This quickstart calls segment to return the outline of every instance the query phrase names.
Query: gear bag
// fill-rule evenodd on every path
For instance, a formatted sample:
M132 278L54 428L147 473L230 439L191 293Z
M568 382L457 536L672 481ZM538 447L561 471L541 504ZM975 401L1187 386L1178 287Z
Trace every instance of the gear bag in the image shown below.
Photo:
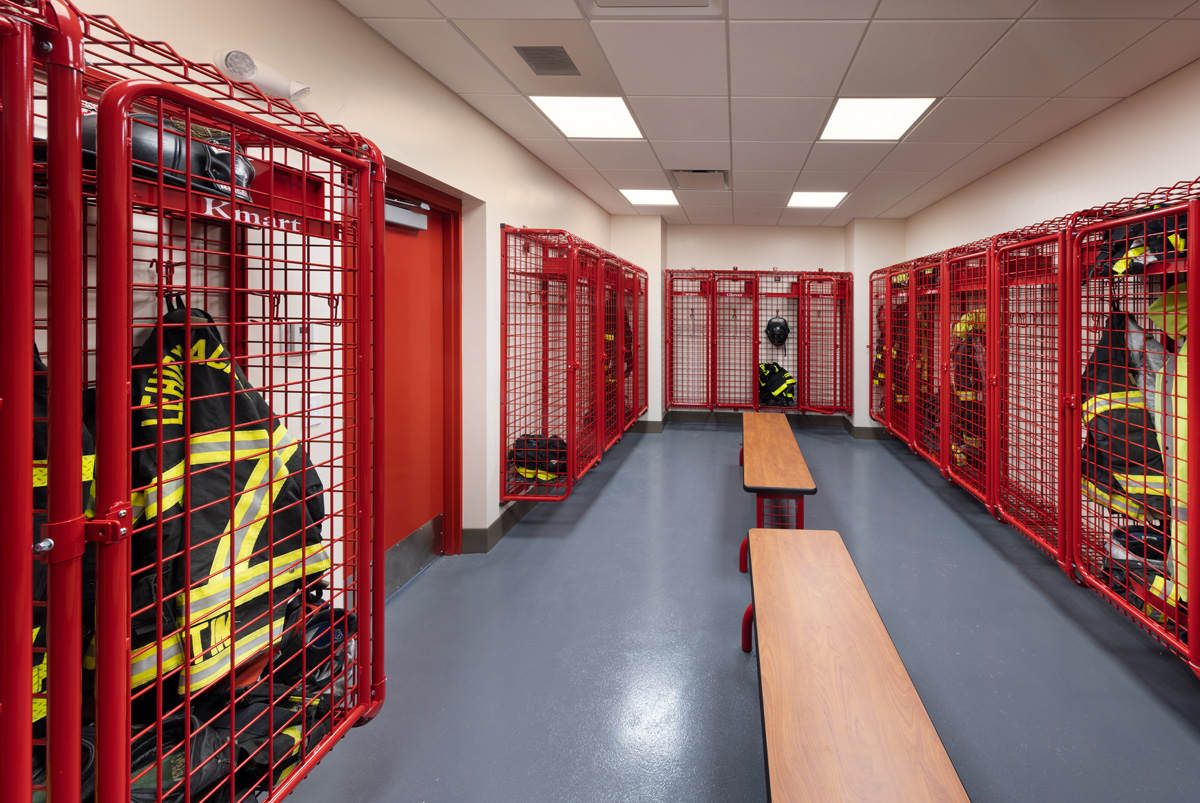
M554 481L567 470L567 445L565 440L555 436L545 437L522 433L514 442L508 453L509 463L518 475L528 480Z
M771 362L758 365L759 377L759 406L795 406L795 379L783 368L777 363Z
M1104 232L1104 241L1097 250L1096 261L1087 275L1087 280L1111 276L1136 275L1144 273L1147 266L1158 261L1180 259L1186 257L1187 212L1180 212L1176 214L1113 228ZM1149 212L1161 207L1151 206L1129 213L1135 215Z

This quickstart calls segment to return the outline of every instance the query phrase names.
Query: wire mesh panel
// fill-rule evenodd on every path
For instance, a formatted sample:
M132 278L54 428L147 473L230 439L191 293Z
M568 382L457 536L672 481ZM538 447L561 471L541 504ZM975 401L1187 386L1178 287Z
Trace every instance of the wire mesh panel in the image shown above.
M667 404L672 407L711 407L710 393L712 333L712 275L708 273L668 271L665 278L667 309Z
M870 341L871 345L870 378L870 416L881 423L887 425L885 402L887 391L887 378L886 365L890 352L887 293L887 288L890 281L889 268L873 271L869 280L869 299L871 319Z
M648 274L639 269L636 274L637 285L636 354L635 410L637 415L645 413L648 409Z
M637 396L638 376L637 356L639 349L639 310L638 277L636 270L626 263L622 265L622 302L623 315L622 334L624 338L620 352L621 366L620 370L623 377L623 430L632 426L638 417Z
M986 500L987 410L986 378L987 374L987 329L986 310L987 252L975 250L969 253L951 255L948 259L949 328L949 355L951 363L951 397L949 426L950 452L949 470L951 477L981 499Z
M569 493L573 479L567 468L567 438L571 433L568 417L568 359L569 247L558 237L529 233L510 228L504 230L502 286L502 384L503 462L502 499L561 497Z
M633 339L630 320L626 315L623 265L613 257L606 255L602 262L604 299L602 388L603 396L603 443L606 451L619 440L626 423L624 386L625 380L625 366L629 364L625 354L626 342Z
M1109 221L1086 227L1077 257L1081 280L1078 401L1080 414L1078 428L1079 530L1073 552L1079 575L1174 651L1188 655L1190 568L1188 544L1188 373L1186 232L1188 205L1133 204L1112 211Z
M912 309L910 289L912 275L906 264L893 271L889 278L887 302L889 308L887 321L890 347L885 360L885 386L891 389L885 401L886 418L891 431L902 440L911 443L911 425L909 415L910 396L911 338Z
M585 248L575 247L573 253L575 275L571 292L574 296L575 330L575 400L574 445L567 444L574 453L576 479L582 476L599 460L601 452L604 394L601 386L604 354L604 314L603 310L604 270L602 258L598 251L589 246Z
M914 278L915 310L914 355L912 381L912 401L915 406L914 445L918 453L940 467L942 463L942 424L943 366L945 358L945 332L942 311L942 286L943 266L940 256L913 263L911 269Z
M1066 555L1060 516L1061 470L1060 337L1063 321L1060 308L1060 292L1063 234L1053 234L999 247L996 258L1000 281L998 395L1000 429L997 435L1000 452L997 503L1002 517L1065 565Z
M714 311L713 405L717 407L754 407L757 391L756 336L754 330L756 319L757 277L735 274L715 274L713 279Z
M818 273L799 273L798 294L801 310L800 314L802 353L796 376L798 381L797 406L801 409L823 413L852 412L851 376L852 372L852 322L851 313L853 296L852 275L848 273Z
M800 306L800 275L794 272L766 271L758 273L757 290L757 320L752 337L758 341L758 364L769 366L774 362L794 381L790 384L775 382L768 385L761 367L753 385L757 403L760 409L785 411L797 409L797 405L802 402L807 360L806 344L807 332Z

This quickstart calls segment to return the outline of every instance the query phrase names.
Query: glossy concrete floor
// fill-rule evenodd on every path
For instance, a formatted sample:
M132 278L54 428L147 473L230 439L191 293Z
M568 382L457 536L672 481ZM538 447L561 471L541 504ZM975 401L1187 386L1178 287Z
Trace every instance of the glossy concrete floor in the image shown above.
M488 555L441 558L394 596L388 606L388 701L377 721L351 732L291 799L300 803L660 801L757 801L766 799L756 661L739 650L739 619L750 597L749 580L736 569L738 544L755 517L752 496L741 491L738 426L669 425L662 435L628 435L562 504L541 504ZM972 801L1096 801L1169 803L1200 800L1200 680L1094 594L1073 586L1044 555L896 442L856 441L840 429L800 429L796 435L820 489L805 506L808 527L840 530Z

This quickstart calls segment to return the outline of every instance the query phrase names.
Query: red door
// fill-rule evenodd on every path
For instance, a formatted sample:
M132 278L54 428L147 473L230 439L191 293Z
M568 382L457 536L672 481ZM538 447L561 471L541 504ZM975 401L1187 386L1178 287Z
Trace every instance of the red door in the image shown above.
M386 546L391 547L445 511L445 456L444 381L445 377L444 308L444 233L442 216L435 212L428 215L428 231L388 225L385 235L386 307L378 312L384 317L384 341L379 349L385 365L386 384L378 401L380 414L387 417L385 452L382 466L384 497L379 502Z

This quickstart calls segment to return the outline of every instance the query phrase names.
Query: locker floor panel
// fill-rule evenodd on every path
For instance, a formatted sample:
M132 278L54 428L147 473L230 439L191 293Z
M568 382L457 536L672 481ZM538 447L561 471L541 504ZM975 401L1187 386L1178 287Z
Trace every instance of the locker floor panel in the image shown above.
M520 801L750 801L766 799L756 660L739 649L739 618L750 598L749 579L737 571L737 547L754 520L754 496L741 491L740 426L671 424L662 434L628 434L566 502L538 506L489 553L438 560L393 597L388 606L388 700L377 721L350 734L291 798L299 803L352 800L356 803ZM972 801L1191 801L1200 791L1200 680L1095 595L1071 584L1047 557L897 442L855 440L840 429L812 428L796 432L820 491L805 502L808 525L840 531Z

